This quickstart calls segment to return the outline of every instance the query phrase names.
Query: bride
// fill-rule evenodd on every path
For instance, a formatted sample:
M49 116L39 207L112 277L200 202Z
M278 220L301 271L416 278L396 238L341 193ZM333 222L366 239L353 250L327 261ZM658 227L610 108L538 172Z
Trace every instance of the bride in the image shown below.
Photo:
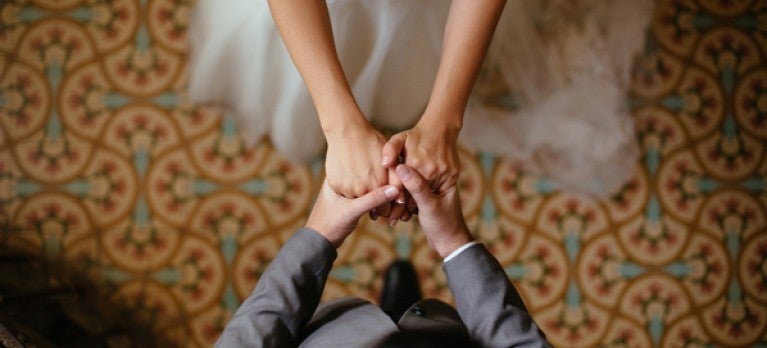
M388 182L397 183L390 170L400 159L423 175L436 193L453 189L459 172L456 145L460 135L460 142L476 149L515 159L557 182L562 189L604 197L617 190L632 173L638 154L633 124L625 102L633 57L641 51L653 6L652 0L472 0L273 0L267 1L197 0L190 29L190 96L194 102L214 102L228 107L235 115L245 140L252 145L268 134L277 151L292 160L307 161L321 156L327 143L326 172L328 183L340 195L354 198ZM400 197L390 216L406 218L413 212L403 208L406 197ZM378 129L399 132L387 140Z

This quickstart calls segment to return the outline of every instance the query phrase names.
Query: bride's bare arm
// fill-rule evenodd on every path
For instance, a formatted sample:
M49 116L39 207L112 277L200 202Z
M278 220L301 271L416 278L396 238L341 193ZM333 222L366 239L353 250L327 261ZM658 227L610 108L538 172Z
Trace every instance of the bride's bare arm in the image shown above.
M274 20L293 61L301 75L315 104L323 131L328 142L328 152L326 158L326 172L329 185L338 193L347 197L358 197L387 182L387 173L381 166L381 149L385 141L381 134L371 127L360 110L353 96L336 51L327 5L324 0L269 0L269 4Z
M269 0L269 6L274 20L293 61L304 81L314 101L322 123L324 132L351 120L344 120L339 113L344 112L348 114L360 114L352 94L336 52L327 5L324 0Z
M444 124L450 127L461 129L463 115L468 99L498 22L506 0L453 0L445 28L443 47L440 64L426 112L420 120Z
M457 138L463 123L463 116L471 90L475 81L504 6L507 0L453 0L446 24L440 63L431 95L425 111L416 126L412 129L395 135L387 144L383 151L384 159L390 159L387 165L393 168L396 157L404 148L406 164L414 168L426 178L433 190L443 192L455 184L458 174L458 160L456 146Z

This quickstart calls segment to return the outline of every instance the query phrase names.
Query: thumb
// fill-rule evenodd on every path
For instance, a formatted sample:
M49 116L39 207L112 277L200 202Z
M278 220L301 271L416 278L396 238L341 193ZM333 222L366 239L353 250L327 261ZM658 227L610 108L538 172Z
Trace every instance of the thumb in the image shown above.
M396 168L395 172L404 186L411 196L416 202L418 206L426 206L433 197L428 184L425 180L419 173L408 166L400 163Z
M405 143L405 137L401 132L391 137L386 144L384 144L382 151L382 166L386 167L390 167L397 163L397 159L402 151Z
M399 194L399 189L392 185L386 185L375 189L360 197L353 200L349 207L354 214L359 216L395 199Z

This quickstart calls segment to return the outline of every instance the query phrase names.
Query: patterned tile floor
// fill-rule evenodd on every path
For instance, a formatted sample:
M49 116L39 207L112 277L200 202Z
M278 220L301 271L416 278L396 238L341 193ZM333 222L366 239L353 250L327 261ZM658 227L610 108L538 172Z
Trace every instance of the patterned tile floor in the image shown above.
M266 142L254 149L245 149L231 122L213 110L190 105L184 98L188 0L3 0L0 8L0 224L9 243L78 269L110 287L112 300L141 316L152 331L183 346L209 346L286 238L303 223L317 186L321 166L295 166L278 157ZM621 346L767 346L767 155L767 2L726 0L660 0L644 56L638 61L634 92L635 116L643 157L632 181L615 197L598 203L559 192L548 182L500 158L463 151L461 186L468 224L499 258L553 344L564 347ZM376 299L384 266L399 256L415 261L427 295L450 299L443 274L415 224L387 225L363 219L356 234L342 249L324 296L328 299L348 294Z

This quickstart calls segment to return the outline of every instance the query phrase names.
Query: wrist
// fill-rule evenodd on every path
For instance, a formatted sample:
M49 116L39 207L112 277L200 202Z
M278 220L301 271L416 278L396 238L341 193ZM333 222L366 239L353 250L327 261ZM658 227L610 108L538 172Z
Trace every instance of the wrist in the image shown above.
M456 138L462 127L463 123L463 111L459 112L454 110L437 111L436 109L426 107L427 109L418 122L416 126L417 127L428 130L431 132L439 132L447 136L452 136Z
M370 124L364 117L359 109L355 108L345 110L347 111L336 112L330 116L320 117L321 123L321 127L327 141L330 142L333 140L355 135L356 134L360 134L370 128Z
M310 213L305 223L305 227L314 231L323 237L336 249L344 242L346 236L342 233L339 230L332 222L327 219L327 214L323 214L323 210L319 210L313 209Z
M309 229L314 231L324 238L335 248L339 248L345 239L337 234L329 233L327 228L321 224L319 224L312 220L311 216L305 225L305 228Z
M474 238L465 226L464 226L455 233L449 238L441 241L437 243L435 243L434 248L440 257L444 259L451 254L456 250L470 242L474 241Z
M453 128L460 129L462 127L463 117L465 112L467 101L448 91L439 92L433 91L428 102L422 118L425 118L430 121L439 121L445 125L449 125Z

